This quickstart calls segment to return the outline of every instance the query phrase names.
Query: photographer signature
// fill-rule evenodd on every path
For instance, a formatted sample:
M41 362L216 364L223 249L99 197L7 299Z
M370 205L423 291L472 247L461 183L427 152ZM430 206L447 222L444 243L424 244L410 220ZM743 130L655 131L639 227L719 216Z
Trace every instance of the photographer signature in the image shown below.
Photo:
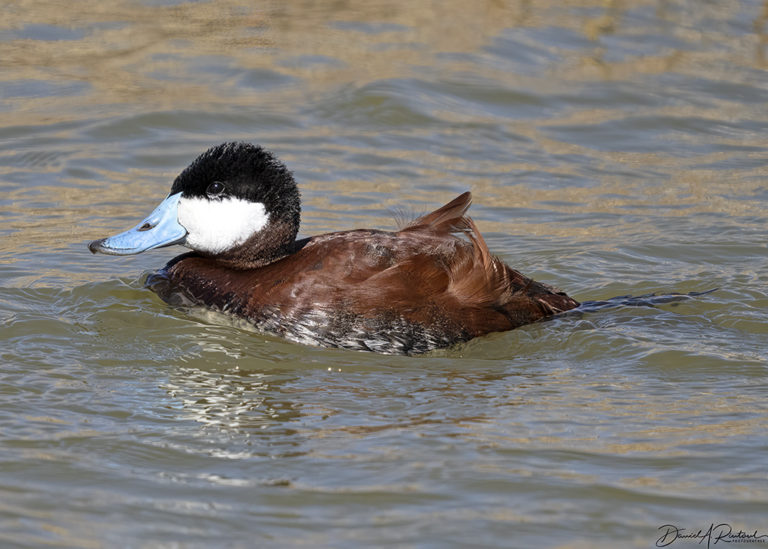
M722 523L715 526L713 522L707 530L702 530L686 532L686 529L669 524L663 525L658 528L663 533L656 541L656 547L666 547L672 544L675 540L682 539L696 541L700 544L706 539L708 548L713 544L720 542L729 543L737 542L746 543L766 543L768 540L768 534L758 534L757 530L751 533L747 533L740 529L734 533L732 527L726 523Z

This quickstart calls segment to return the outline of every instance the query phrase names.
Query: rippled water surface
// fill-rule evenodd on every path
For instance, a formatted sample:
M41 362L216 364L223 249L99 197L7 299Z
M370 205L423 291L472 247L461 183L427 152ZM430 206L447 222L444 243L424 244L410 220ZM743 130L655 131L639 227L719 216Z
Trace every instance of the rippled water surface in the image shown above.
M670 524L694 532L715 523L768 536L768 264L766 251L768 128L768 4L756 1L673 1L283 2L73 1L63 4L39 0L7 4L0 22L0 545L4 547L370 547L652 547ZM397 357L305 347L262 335L209 314L171 309L143 286L144 277L182 250L174 247L127 258L90 255L86 242L133 226L164 197L174 176L205 148L227 140L249 140L273 149L294 171L304 195L303 235L359 227L393 228L397 208L427 212L467 189L474 193L473 215L493 251L527 275L563 288L582 302L619 296L717 291L691 298L590 308L425 357ZM679 538L670 547L694 547L699 540Z

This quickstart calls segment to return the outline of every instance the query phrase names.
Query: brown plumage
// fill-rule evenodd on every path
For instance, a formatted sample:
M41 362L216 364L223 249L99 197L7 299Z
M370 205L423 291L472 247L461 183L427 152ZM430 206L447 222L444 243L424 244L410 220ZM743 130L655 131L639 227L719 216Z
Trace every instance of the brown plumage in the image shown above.
M447 346L492 332L509 330L576 307L578 303L559 290L533 280L512 269L490 253L474 222L465 214L471 202L471 194L466 192L439 209L412 222L397 232L358 230L319 235L297 243L289 255L260 268L240 270L221 265L216 259L191 254L178 259L167 267L166 273L172 287L183 292L191 301L247 318L260 328L305 343L392 353L414 353ZM468 241L457 237L456 233L465 235Z
M525 277L492 255L473 221L466 214L472 199L468 192L395 232L372 230L351 230L296 240L300 215L300 194L291 173L278 159L260 147L245 143L227 143L207 150L177 177L168 196L145 220L130 231L89 243L90 251L123 256L173 244L183 244L195 251L173 259L160 273L149 278L149 286L170 302L204 305L247 319L261 330L303 343L388 353L416 353L449 346L487 333L509 330L576 307L578 303L559 290Z

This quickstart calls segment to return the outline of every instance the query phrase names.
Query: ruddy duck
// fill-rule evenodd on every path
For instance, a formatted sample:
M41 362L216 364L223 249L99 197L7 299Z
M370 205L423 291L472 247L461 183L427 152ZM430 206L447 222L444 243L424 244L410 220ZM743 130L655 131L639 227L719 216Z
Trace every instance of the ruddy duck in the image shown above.
M466 213L472 198L468 191L435 211L413 221L396 232L362 229L332 233L296 240L300 219L300 194L290 171L275 156L258 146L245 143L226 143L204 152L174 180L169 196L144 220L128 232L89 243L90 252L117 255L133 254L178 243L193 250L170 261L159 274L175 292L181 292L188 302L213 308L249 320L257 329L301 343L393 354L414 354L451 346L488 333L510 330L579 306L578 302L557 289L526 277L491 255L481 234Z

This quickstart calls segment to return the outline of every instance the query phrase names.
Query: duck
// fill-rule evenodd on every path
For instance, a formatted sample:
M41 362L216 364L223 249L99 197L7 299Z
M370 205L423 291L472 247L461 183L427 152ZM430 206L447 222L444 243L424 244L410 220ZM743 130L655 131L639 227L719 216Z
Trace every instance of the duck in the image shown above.
M192 250L173 259L155 275L164 283L150 285L166 302L183 295L183 303L208 308L245 320L260 332L308 345L391 354L414 355L454 346L480 336L507 331L554 316L579 306L578 302L559 289L524 276L492 254L473 220L466 214L473 196L467 191L436 210L416 218L395 231L357 229L297 238L301 213L300 192L292 173L276 156L259 145L243 142L229 142L207 149L176 177L166 198L146 218L128 231L88 243L91 253L130 255L177 244Z

